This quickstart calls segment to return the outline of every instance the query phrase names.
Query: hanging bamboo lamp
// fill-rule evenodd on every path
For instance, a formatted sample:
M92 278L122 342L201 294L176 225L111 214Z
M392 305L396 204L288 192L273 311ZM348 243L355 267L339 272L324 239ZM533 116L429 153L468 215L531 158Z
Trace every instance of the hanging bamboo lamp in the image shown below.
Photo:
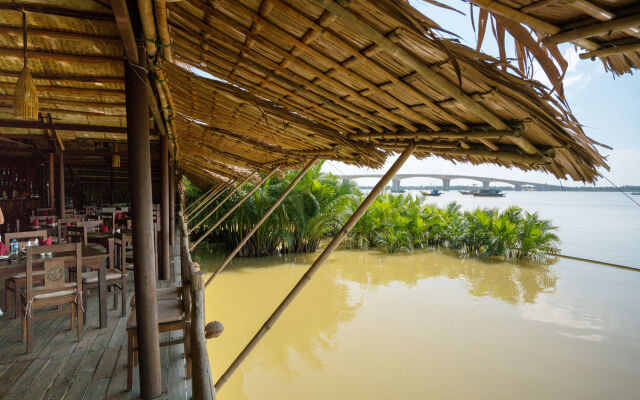
M14 103L14 112L16 118L25 119L38 119L38 100L36 87L27 63L27 27L26 14L23 9L23 36L24 58L24 63L23 68L19 75L16 85Z
M117 168L119 168L121 164L121 161L120 156L118 153L118 146L116 142L114 152L115 150L115 154L112 155L112 167Z

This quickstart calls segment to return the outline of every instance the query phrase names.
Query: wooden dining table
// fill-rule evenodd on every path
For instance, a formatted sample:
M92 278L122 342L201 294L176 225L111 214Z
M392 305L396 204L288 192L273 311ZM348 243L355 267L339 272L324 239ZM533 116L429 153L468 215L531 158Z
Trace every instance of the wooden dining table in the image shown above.
M94 244L82 245L82 265L98 271L99 307L99 312L100 328L107 328L107 297L106 274L107 264L113 265L113 240L110 240L104 250ZM9 260L0 260L0 279L4 279L18 273L26 271L26 257L21 259L11 261ZM34 255L34 264L40 260L45 261L48 257L44 255ZM72 266L74 261L72 256L76 253L69 253L69 262ZM62 252L59 256L64 257Z

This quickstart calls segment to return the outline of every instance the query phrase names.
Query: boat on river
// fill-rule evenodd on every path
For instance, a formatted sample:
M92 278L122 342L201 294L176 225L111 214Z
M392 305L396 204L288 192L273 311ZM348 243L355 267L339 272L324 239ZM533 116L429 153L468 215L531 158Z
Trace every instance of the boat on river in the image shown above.
M463 195L472 195L477 191L473 190L459 190L459 193Z
M430 191L420 191L422 195L427 196L439 196L443 194L444 193L436 189L434 189L429 192Z
M473 193L473 196L480 197L505 197L503 196L507 195L500 190L496 189L481 189Z
M631 192L631 195L640 195L640 192Z

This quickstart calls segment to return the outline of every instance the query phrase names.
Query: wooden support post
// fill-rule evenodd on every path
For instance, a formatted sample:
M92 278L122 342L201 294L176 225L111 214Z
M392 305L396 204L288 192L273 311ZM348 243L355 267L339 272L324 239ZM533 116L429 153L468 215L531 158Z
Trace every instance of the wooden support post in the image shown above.
M170 161L169 178L169 226L170 244L172 247L175 243L175 229L176 209L175 202L176 182L175 165L173 157Z
M257 184L239 201L233 206L219 219L190 247L190 251L193 251L196 246L207 236L212 232L242 204L255 193L255 191L267 181L278 169L278 167L276 167L272 170Z
M247 182L248 182L251 177L257 173L257 171L254 171L241 183L235 187L232 191L227 194L223 200L218 203L214 209L209 212L204 218L189 230L189 233L191 233L203 223L221 207L230 197L234 194Z
M336 248L366 211L405 162L414 151L416 145L409 145L392 166L371 191L338 233L331 241L286 297L238 356L221 376L215 386L215 388L218 392L224 384L270 328L271 328L283 312L291 303Z
M134 281L135 285L139 370L141 397L145 399L154 399L162 395L162 382L156 295L156 281L154 259L154 238L153 215L148 105L147 91L143 77L145 73L144 69L124 62L127 118L127 132L131 199L133 222ZM146 60L143 50L139 48L141 53L140 62L144 64Z
M317 161L319 157L315 157L304 167L292 181L280 196L264 214L260 219L244 237L219 266L208 279L205 284L206 288L212 281L231 261L253 235L277 208L291 191Z
M55 208L55 166L54 168L55 160L55 155L53 151L49 153L49 208Z
M168 137L165 135L160 135L160 172L161 180L160 184L161 200L160 226L161 230L160 235L160 246L159 277L160 280L167 280L171 278L170 265L170 254L169 250L170 234L170 223L169 200L170 202L169 164Z
M65 218L65 191L64 168L64 154L62 150L59 150L58 155L59 153L59 182L58 186L59 190L59 218Z
M198 271L193 273L191 279L191 297L192 301L191 318L191 353L193 373L192 380L193 399L211 400L216 398L216 391L213 385L208 353L206 343L206 339L204 335L205 329L204 294L204 280L203 273Z

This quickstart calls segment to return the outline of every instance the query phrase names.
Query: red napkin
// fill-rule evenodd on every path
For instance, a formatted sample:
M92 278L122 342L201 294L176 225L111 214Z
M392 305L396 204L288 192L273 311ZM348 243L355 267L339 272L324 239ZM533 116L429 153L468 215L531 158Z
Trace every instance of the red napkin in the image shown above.
M52 236L49 236L47 240L41 243L42 246L48 246L52 244Z
M6 256L7 254L7 249L3 242L0 242L0 256Z
M54 223L54 220L52 219L47 219L47 224L51 225L52 224Z
M65 225L65 226L69 226L72 224L70 222L66 222Z
M127 213L126 212L122 214L122 218L125 219L127 218Z
M39 226L39 221L38 219L34 219L32 222L32 226L37 226L35 227Z
M103 233L107 233L109 232L108 227L107 225L103 224L101 224L100 227L100 232Z
M122 213L116 213L115 215L115 219L121 219L122 217Z

